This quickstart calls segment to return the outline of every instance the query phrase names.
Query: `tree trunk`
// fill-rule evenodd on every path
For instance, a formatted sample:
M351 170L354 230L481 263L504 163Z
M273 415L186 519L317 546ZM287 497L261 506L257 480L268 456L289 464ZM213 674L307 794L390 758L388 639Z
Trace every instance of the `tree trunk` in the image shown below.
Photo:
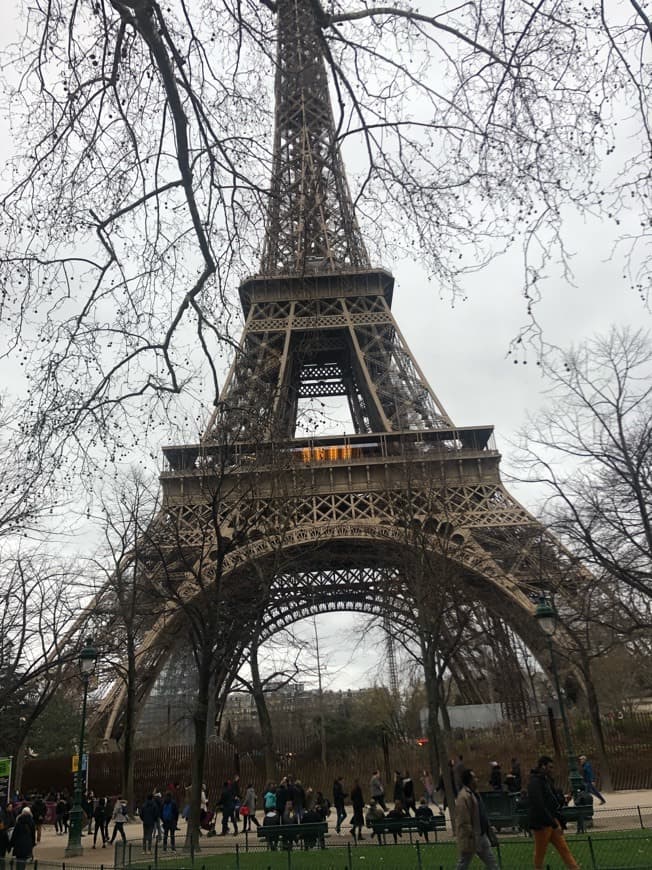
M190 815L186 839L186 847L196 852L199 846L201 799L206 752L206 745L208 726L209 697L211 684L211 668L212 658L210 650L205 650L200 663L197 696L193 717L195 736L191 765L191 796Z
M448 806L452 825L454 830L455 818L455 796L451 768L448 762L450 757L448 743L446 736L439 724L439 714L441 707L441 694L439 684L439 679L434 658L434 650L430 643L422 641L424 672L424 678L428 710L428 737L434 748L434 755L439 759L441 776L443 780L447 806Z
M601 790L612 791L613 787L607 750L600 715L599 703L594 684L591 677L589 661L583 661L582 674L587 701L589 717L596 748L596 759L601 778Z
M265 768L265 777L268 782L274 782L276 774L276 755L274 749L274 739L273 728L260 678L257 653L257 646L252 647L250 666L252 675L252 694L258 716L264 754Z
M127 673L124 726L124 740L122 758L121 783L122 795L129 808L133 811L134 789L134 749L136 722L136 696L135 692L136 682L135 647L133 634L129 632L127 642Z

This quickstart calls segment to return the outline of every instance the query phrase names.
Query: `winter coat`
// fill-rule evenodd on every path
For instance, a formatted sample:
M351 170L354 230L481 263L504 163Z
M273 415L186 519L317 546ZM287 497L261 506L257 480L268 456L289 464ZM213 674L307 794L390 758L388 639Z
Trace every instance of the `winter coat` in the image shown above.
M140 817L144 828L154 827L159 816L159 809L156 801L152 798L148 798L142 806L140 810Z
M368 828L371 828L371 824L373 821L377 821L381 820L385 818L385 814L380 805L374 804L369 806L365 819L365 823Z
M115 803L113 810L111 818L115 824L123 824L127 822L128 818L126 812L126 805L123 801L119 800Z
M233 812L235 808L235 798L231 786L229 785L223 788L220 796L219 803L222 809L222 813L227 815Z
M0 858L3 858L9 849L9 844L8 833L9 829L13 827L14 823L13 815L9 813L0 805Z
M358 825L362 825L364 821L364 799L361 787L359 785L355 785L352 789L351 794L351 800L353 811L352 824Z
M179 814L179 810L175 801L170 797L166 797L162 804L161 813L161 818L164 826L167 828L175 829L177 825Z
M43 822L46 816L47 812L47 808L45 803L42 798L36 798L32 804L32 812L35 822L39 824Z
M358 785L352 788L351 795L351 801L354 811L358 811L362 813L364 806L364 799L361 787Z
M460 854L476 852L480 846L481 830L480 812L478 800L472 790L464 785L456 798L455 807L456 835L458 850Z
M346 794L344 791L342 783L338 780L335 780L333 787L333 802L336 808L345 806L344 805Z
M528 818L529 828L533 830L540 830L547 827L558 828L559 824L557 817L560 809L559 801L554 792L551 780L546 774L533 770L530 777L527 793L528 799Z
M11 845L11 849L14 855L17 860L27 860L32 854L33 849L36 844L36 829L34 821L31 815L21 813L17 820L13 830Z
M254 814L256 809L257 796L254 788L251 785L246 791L244 799L244 805L248 807L250 814Z

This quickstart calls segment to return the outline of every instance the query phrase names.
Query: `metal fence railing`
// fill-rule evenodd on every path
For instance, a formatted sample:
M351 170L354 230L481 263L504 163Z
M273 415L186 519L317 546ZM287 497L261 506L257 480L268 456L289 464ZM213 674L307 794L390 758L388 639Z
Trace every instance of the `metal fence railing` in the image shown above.
M143 853L141 841L118 842L107 863L47 861L20 862L10 858L0 859L0 870L294 870L361 870L381 867L385 870L453 870L457 862L456 843L448 831L436 842L425 843L417 837L412 843L405 835L402 843L379 846L366 830L364 842L345 842L340 838L326 839L326 849L302 850L299 844L288 850L279 842L277 851L270 851L265 842L254 833L246 835L202 838L200 850L194 852L184 849L184 838L179 837L176 853L163 851L156 843L151 853ZM594 828L580 835L567 832L570 849L584 870L652 870L652 807L633 807L620 810L596 810ZM534 845L532 839L521 835L501 835L496 853L501 870L521 870L532 865ZM557 870L562 864L551 846L547 856L547 870ZM620 823L627 828L615 829L609 825Z
M362 867L371 868L381 867L385 870L454 870L458 859L455 842L451 841L425 844L419 841L412 844L386 845L336 845L323 850L279 849L274 852L267 850L265 846L252 843L247 853L238 842L227 851L209 851L203 849L192 856L188 853L160 857L155 855L133 856L136 860L125 865L126 870L154 870L160 868L174 870L245 870L256 868L263 870L355 870ZM640 830L626 834L591 834L568 837L571 850L584 870L649 870L652 866L652 834ZM521 870L532 865L534 844L531 839L513 838L500 841L496 854L501 870ZM551 846L544 866L549 870L557 870L562 864Z

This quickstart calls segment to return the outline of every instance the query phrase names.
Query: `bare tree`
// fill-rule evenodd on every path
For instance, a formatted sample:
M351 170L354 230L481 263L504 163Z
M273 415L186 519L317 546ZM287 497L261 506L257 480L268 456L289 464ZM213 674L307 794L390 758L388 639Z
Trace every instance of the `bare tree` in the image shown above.
M0 722L2 744L8 753L16 755L34 723L60 685L61 675L65 667L77 658L77 651L66 642L76 608L75 581L76 577L74 567L59 562L52 556L37 552L11 552L4 547L1 558L0 587L2 591L0 598Z
M549 406L526 424L517 461L527 482L543 485L546 496L544 507L545 520L565 540L588 568L646 596L652 595L652 347L648 333L613 329L608 335L594 339L550 361L545 372L551 385Z
M267 697L283 691L286 687L294 682L299 674L306 672L298 660L304 655L306 645L285 628L274 636L273 645L280 649L282 660L278 665L274 660L273 650L265 648L265 659L267 663L274 662L273 669L261 674L260 664L261 646L259 638L261 625L260 620L254 628L247 661L250 669L250 679L240 671L233 683L234 688L240 687L250 694L255 706L261 734L265 761L265 776L267 781L273 781L276 773L276 757L273 722L268 708Z
M146 571L144 563L151 553L144 545L144 531L155 516L159 501L152 491L152 487L139 472L133 471L102 489L99 520L104 540L100 550L91 561L96 578L93 605L87 612L95 634L102 642L100 665L104 672L104 683L122 684L124 691L121 743L122 757L122 794L130 805L133 798L133 756L138 715L137 652L144 635L156 614L152 611L155 603L146 593L144 578Z
M157 667L181 648L194 659L197 684L193 711L194 737L192 764L192 789L189 841L198 846L201 789L211 710L220 704L233 681L255 636L260 614L268 602L268 586L274 577L274 554L280 552L280 540L290 520L292 504L285 489L284 474L289 455L265 444L256 458L253 444L249 455L241 443L237 451L231 443L229 430L217 428L214 439L198 450L198 474L184 482L182 493L175 488L164 490L162 506L154 521L142 530L140 544L141 563L147 571L141 575L140 600L152 602L151 645L143 644L138 654L140 671L147 656L153 654ZM257 543L262 541L271 563L268 571L253 570L258 553Z
M576 682L579 676L585 699L603 784L606 790L611 790L611 777L610 762L602 724L601 706L596 681L596 670L603 661L646 639L652 626L652 601L640 595L610 576L598 576L584 572L573 579L571 589L567 583L557 601L558 616L563 629L563 639L557 646L557 655L560 663L566 662L567 679Z
M234 320L229 291L261 248L262 220L271 164L271 118L275 15L281 0L205 0L191 4L181 0L99 0L95 4L39 0L25 8L25 36L5 57L8 114L17 148L0 200L5 224L0 261L7 354L24 362L33 390L30 424L42 437L85 446L98 436L119 451L140 437L155 396L166 405L189 386L201 359L212 382L208 394L218 395L218 358L231 344ZM652 25L643 5L635 0L595 4L503 2L464 3L424 14L403 1L388 5L301 0L313 15L335 96L337 135L358 166L353 188L360 221L379 251L393 248L421 258L442 287L458 294L462 275L516 242L523 246L525 265L522 288L533 325L542 279L552 260L570 273L562 219L567 209L620 222L627 280L643 297L649 292L642 248L649 231L648 215L650 143L647 67ZM627 156L611 171L612 153L627 136Z
M51 527L58 514L57 496L53 483L57 469L57 464L47 447L24 428L24 409L5 395L0 395L0 538L6 539L16 536L42 536L45 520Z

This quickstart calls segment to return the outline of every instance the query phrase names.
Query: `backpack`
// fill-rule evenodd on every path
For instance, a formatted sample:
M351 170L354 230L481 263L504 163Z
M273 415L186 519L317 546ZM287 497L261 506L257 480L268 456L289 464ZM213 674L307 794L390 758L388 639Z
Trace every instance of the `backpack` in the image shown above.
M173 805L171 801L163 804L162 815L162 819L167 822L172 821L173 817Z

